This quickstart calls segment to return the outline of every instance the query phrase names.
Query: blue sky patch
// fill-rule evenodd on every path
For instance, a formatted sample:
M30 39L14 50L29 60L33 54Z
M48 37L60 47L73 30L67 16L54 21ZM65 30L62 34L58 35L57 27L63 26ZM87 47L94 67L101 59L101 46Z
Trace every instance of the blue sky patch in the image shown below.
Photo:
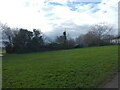
M56 2L49 2L50 5L54 5L55 6L60 5L58 6L62 6L64 5Z
M49 17L55 15L52 13L50 13L45 16Z
M93 9L92 12L94 13L100 10L101 9Z
M92 5L91 8L94 8L95 5L101 3L99 2L68 2L67 5L72 11L76 11L78 9L74 6L78 5L83 6L84 5L91 4ZM95 10L92 11L95 12L99 10L97 9Z

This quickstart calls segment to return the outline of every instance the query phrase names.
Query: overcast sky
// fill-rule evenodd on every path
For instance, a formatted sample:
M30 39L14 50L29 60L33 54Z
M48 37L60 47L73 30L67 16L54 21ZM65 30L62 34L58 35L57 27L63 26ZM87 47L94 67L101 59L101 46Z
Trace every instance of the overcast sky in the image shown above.
M90 25L102 22L104 22L114 25L117 29L118 21L118 1L120 0L0 0L0 21L3 23L7 23L9 27L27 28L28 30L32 30L34 28L39 29L43 32L47 34L52 35L57 34L58 32L62 32L61 33L65 30L66 27L66 31L71 32L75 33L74 34L73 36L77 36L75 35L78 34L85 33Z

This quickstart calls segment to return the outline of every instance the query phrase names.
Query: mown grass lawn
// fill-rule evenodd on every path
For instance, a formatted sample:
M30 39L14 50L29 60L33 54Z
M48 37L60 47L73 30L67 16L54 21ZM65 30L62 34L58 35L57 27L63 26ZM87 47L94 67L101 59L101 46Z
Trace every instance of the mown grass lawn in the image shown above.
M22 88L32 88L30 87L37 88L61 88L65 87L70 88L94 88L99 86L108 76L109 75L113 74L117 69L118 67L118 47L116 46L104 46L100 47L95 47L89 48L75 49L67 50L55 51L43 52L39 53L23 54L6 54L3 58L3 88L8 88L6 87L13 88L11 87Z

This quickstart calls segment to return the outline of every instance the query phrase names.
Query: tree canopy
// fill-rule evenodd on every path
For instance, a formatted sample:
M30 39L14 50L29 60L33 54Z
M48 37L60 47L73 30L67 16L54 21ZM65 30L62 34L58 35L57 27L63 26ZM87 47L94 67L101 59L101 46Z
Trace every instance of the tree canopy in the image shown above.
M51 50L68 49L78 47L85 47L94 46L109 45L111 44L110 41L114 36L111 33L112 29L113 30L112 26L111 26L104 24L98 24L91 26L90 30L85 34L83 34L76 38L77 39L70 38L67 36L68 34L65 30L62 35L56 37L55 41L45 42L43 34L39 29L33 29L33 31L30 31L26 29L20 28L22 29L14 28L14 29L9 27L6 25L0 25L0 29L2 30L3 34L3 38L4 38L7 40L3 42L5 46L6 52L9 53L22 53L31 52L46 51Z

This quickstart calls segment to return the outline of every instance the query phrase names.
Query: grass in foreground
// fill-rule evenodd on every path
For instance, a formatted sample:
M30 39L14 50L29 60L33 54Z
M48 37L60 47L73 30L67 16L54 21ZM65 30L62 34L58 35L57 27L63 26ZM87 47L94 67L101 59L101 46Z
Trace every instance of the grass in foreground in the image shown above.
M39 53L25 54L6 54L3 58L3 88L8 88L6 87L13 88L11 87L22 88L32 88L30 87L39 88L61 88L65 87L72 88L94 88L101 84L105 79L117 69L118 57L118 47L116 46L105 46L103 47L86 48L80 49L65 50L59 51L55 51Z

